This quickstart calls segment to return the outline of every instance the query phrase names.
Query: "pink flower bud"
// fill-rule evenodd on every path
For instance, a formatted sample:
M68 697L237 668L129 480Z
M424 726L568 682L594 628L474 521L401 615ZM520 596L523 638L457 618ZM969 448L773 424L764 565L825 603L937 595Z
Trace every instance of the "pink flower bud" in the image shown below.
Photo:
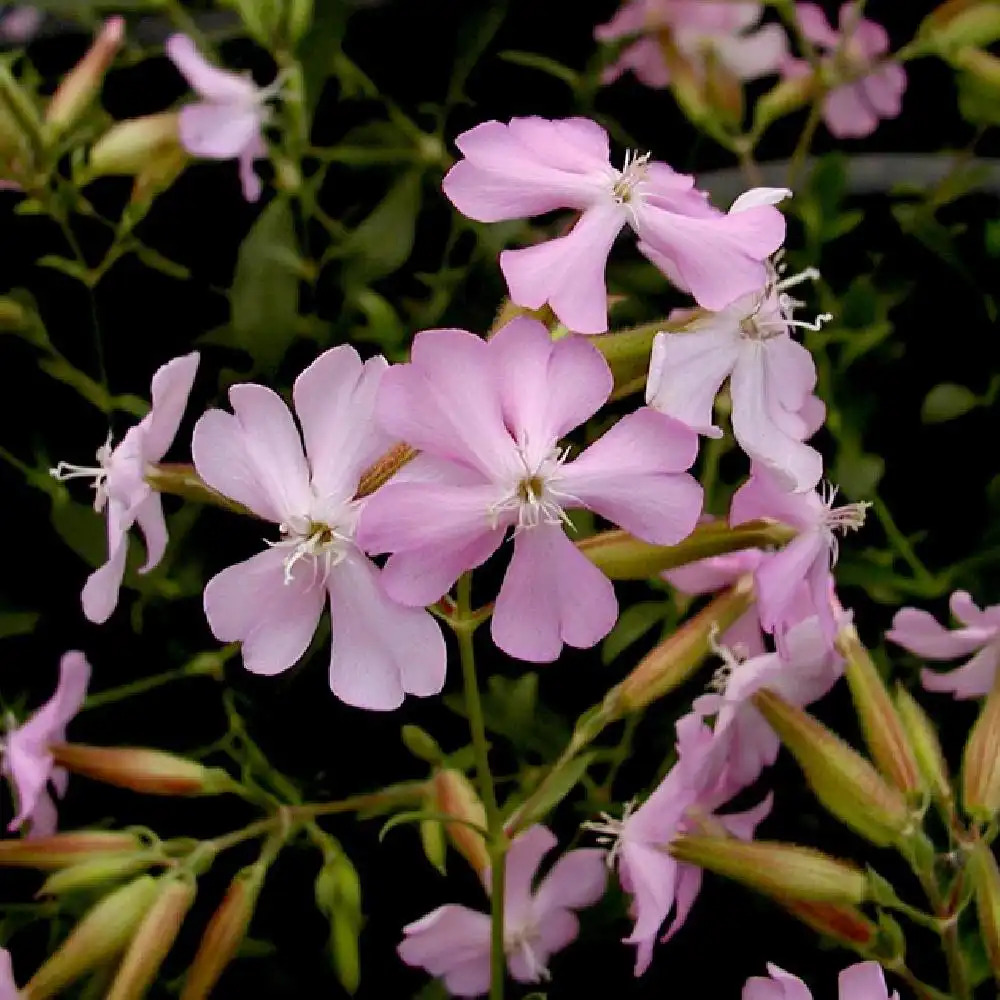
M404 443L399 443L383 455L370 467L362 473L355 496L359 499L369 495L390 480L394 474L419 453L415 449Z
M1000 983L1000 871L990 845L982 841L976 841L970 854L970 867L974 880L976 905L979 923L979 932L995 979Z
M0 867L27 867L45 870L55 870L74 865L98 855L107 854L115 855L139 850L144 846L140 838L130 833L107 831L93 831L83 830L52 835L47 837L0 840Z
M430 796L437 811L465 821L461 823L449 823L444 826L452 844L466 859L477 873L481 874L489 868L490 862L489 855L484 838L467 824L472 824L485 829L487 825L485 809L474 788L464 774L456 770L446 768L436 772L433 778L433 790Z
M963 800L965 811L975 819L988 822L1000 811L1000 671L992 688L970 733L965 747L962 766Z
M54 896L81 889L92 889L105 883L118 880L148 868L162 858L158 853L149 851L134 852L108 853L83 860L78 863L65 867L49 876L38 891L37 896Z
M950 813L954 805L954 797L946 761L934 726L925 711L904 687L896 686L896 705L900 720L907 732L923 781L934 798Z
M783 900L782 904L787 911L814 930L857 951L866 952L877 939L879 931L878 927L856 907L848 904L799 900Z

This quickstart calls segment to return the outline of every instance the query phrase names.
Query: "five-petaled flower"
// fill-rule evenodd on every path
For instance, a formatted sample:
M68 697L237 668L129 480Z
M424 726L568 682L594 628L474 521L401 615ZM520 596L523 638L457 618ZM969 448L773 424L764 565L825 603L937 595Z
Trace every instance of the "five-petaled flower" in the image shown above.
M149 572L160 562L166 550L167 530L160 497L145 480L148 467L162 459L173 442L185 408L199 364L198 351L169 361L156 371L152 379L150 412L130 430L113 450L109 439L97 452L98 466L86 467L61 462L49 472L57 479L89 478L94 480L96 510L107 514L108 561L89 576L81 594L85 617L96 623L104 623L115 609L126 564L128 530L137 523L145 541L147 558L139 573Z
M302 432L301 438L288 407L274 391L256 384L238 384L228 390L233 413L211 409L198 420L191 446L197 471L208 484L280 528L281 538L257 555L217 574L207 585L203 604L214 635L222 641L241 641L244 664L252 672L273 675L293 665L306 651L329 598L332 628L330 688L341 700L358 707L386 710L398 707L407 693L425 697L440 692L445 678L445 646L439 627L423 608L403 607L385 593L379 571L354 541L355 531L363 502L353 499L362 473L392 442L377 431L373 417L376 393L388 366L381 356L362 363L353 347L343 346L326 351L296 378L292 396Z
M628 155L621 171L611 166L608 134L599 125L583 117L560 120L529 117L512 119L509 124L489 120L458 136L455 143L464 156L443 179L443 191L461 213L482 223L518 219L569 207L582 213L568 234L528 248L502 251L499 261L514 303L536 309L547 303L569 329L586 334L607 330L607 297L604 270L613 242L627 224L640 238L639 249L680 288L691 293L702 306L716 310L763 286L767 273L765 261L784 241L785 219L773 205L790 193L785 189L755 188L740 196L726 214L710 206L704 193L694 188L694 179L644 155Z
M618 615L613 585L574 545L564 531L568 508L587 508L653 544L676 544L693 530L701 509L702 489L686 471L694 460L698 442L693 432L678 421L645 407L625 417L571 462L559 440L595 413L610 395L613 380L606 361L585 337L571 336L553 342L543 324L524 317L509 322L489 342L463 330L432 330L416 334L410 363L393 367L383 379L376 411L385 432L423 452L404 472L403 481L390 482L369 500L361 516L358 539L366 551L391 553L383 574L387 592L402 603L420 607L438 600L464 572L478 566L499 548L509 528L514 528L513 556L496 601L491 627L495 644L514 657L539 662L556 660L564 643L585 649L609 633Z
M899 1000L897 992L889 994L881 966L876 961L867 961L847 967L838 976L838 1000ZM744 987L741 1000L812 1000L812 994L804 982L770 962L767 967L768 977L750 977Z
M7 828L13 832L28 822L30 836L45 836L53 833L57 825L56 806L48 790L49 783L58 796L65 794L68 778L67 770L55 766L50 746L64 741L67 723L79 712L85 698L91 671L89 663L81 652L69 651L61 657L59 682L52 697L19 726L10 728L0 744L2 752L2 773L11 783L16 794L17 812ZM4 995L0 986L0 1000Z
M557 838L544 826L532 826L514 840L507 853L504 901L504 943L509 974L520 983L538 983L549 979L547 964L550 956L566 947L577 937L579 926L575 911L597 903L605 891L606 875L603 850L579 849L564 853L535 888L534 883L541 861L557 844ZM442 979L450 994L466 998L485 994L490 988L490 916L460 905L444 905L402 929L405 937L397 952L408 965L417 966Z

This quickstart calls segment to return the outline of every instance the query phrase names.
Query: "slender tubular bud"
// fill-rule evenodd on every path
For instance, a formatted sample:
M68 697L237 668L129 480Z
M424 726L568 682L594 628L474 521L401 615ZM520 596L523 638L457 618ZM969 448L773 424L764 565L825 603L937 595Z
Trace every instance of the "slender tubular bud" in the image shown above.
M924 710L904 687L897 685L895 694L897 710L915 754L917 764L925 785L935 800L950 814L954 808L954 794L943 752L932 722Z
M1000 870L991 848L986 842L976 841L969 855L970 871L973 879L980 936L995 979L1000 983Z
M790 704L772 691L762 690L753 695L753 703L796 759L816 797L827 810L874 844L884 846L899 842L908 831L911 824L910 812L903 794L885 781L870 763L832 732L801 709Z
M654 322L588 337L588 341L600 351L611 368L614 377L615 393L616 398L626 385L636 384L636 391L644 387L649 365L652 347L656 334L662 331L675 332L683 328L683 324L664 319Z
M864 902L867 896L868 883L865 873L855 866L812 849L793 844L763 841L743 841L729 837L695 836L684 835L674 839L669 846L669 853L678 860L717 873L779 900L797 900L854 905Z
M897 788L908 796L919 797L923 787L915 752L888 690L867 649L863 646L853 625L848 624L840 630L836 639L837 649L845 659L845 673L866 744L879 771Z
M776 522L760 520L730 527L722 520L699 524L691 535L675 546L660 546L641 541L619 529L602 532L581 540L577 545L582 553L612 580L646 580L663 572L703 559L749 548L784 545L795 537L796 529Z
M963 804L967 814L978 821L989 822L1000 809L1000 671L993 688L985 700L965 746L962 768Z
M434 774L432 795L437 811L460 819L465 822L445 824L446 833L453 846L470 864L480 876L490 865L489 853L483 836L466 824L473 824L484 829L487 825L485 808L470 781L462 772L444 767Z
M109 853L82 860L78 863L63 868L49 876L38 891L37 896L55 896L80 889L88 889L135 874L150 867L163 859L159 853L148 851L135 851L122 853Z
M714 598L708 605L645 656L636 667L616 688L615 708L618 714L623 715L642 708L678 687L691 676L712 652L712 638L717 630L724 631L748 609L753 598L753 576L747 575L730 588Z
M65 132L76 123L96 97L101 87L105 74L113 61L124 39L125 23L122 17L114 17L107 20L90 48L80 61L66 76L51 98L45 114L46 125L53 136L57 136Z
M203 1000L208 997L244 939L255 909L267 866L257 863L245 868L236 875L206 928L197 952L187 974L181 1000Z
M160 891L160 884L153 876L143 875L106 896L89 910L58 949L42 966L23 989L23 995L32 1000L42 1000L55 995L87 973L112 959L127 946L140 922L153 904Z
M369 495L386 483L406 464L418 454L417 450L404 443L399 443L378 459L373 465L363 472L356 493L356 500Z
M971 46L967 46L960 49L951 56L950 61L955 67L966 71L992 91L1000 90L1000 58L985 50Z
M150 986L179 932L185 918L195 899L197 887L191 877L163 876L161 892L137 930L122 960L114 980L105 996L105 1000L141 1000Z
M0 104L16 125L17 129L35 153L42 152L43 146L41 120L35 102L29 94L14 77L6 64L2 63L0 67Z
M853 905L837 903L796 900L783 900L782 904L787 911L818 933L854 950L864 953L873 945L878 936L879 929L863 912Z
M138 175L147 170L153 161L172 156L180 149L179 116L178 112L165 112L117 122L96 142L91 151L88 163L94 176L110 174Z
M137 747L102 747L77 744L55 744L50 748L55 762L73 772L103 782L146 794L174 796L192 796L218 794L233 791L236 784L227 773L217 768L207 768L197 762L159 750Z
M919 37L924 38L938 51L944 53L957 47L972 46L986 47L1000 38L1000 5L992 0L947 0L926 17L921 26Z
M142 840L135 834L124 832L82 830L36 838L0 840L0 867L25 867L46 870L58 870L101 855L117 855L139 851L144 847Z

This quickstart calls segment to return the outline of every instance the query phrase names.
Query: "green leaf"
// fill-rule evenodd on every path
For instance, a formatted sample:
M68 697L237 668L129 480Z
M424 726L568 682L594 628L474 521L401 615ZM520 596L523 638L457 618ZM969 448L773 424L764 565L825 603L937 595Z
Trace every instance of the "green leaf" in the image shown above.
M617 659L619 655L649 632L665 617L665 607L662 601L638 602L625 609L621 614L615 626L603 642L601 652L602 664L608 665Z
M36 259L36 265L59 271L89 287L92 276L90 269L78 262L57 255L49 254Z
M501 26L507 13L507 0L487 4L484 9L467 8L470 12L463 22L458 34L454 60L445 105L449 108L465 99L464 88L470 74Z
M573 789L583 777L596 755L594 752L587 752L574 759L562 769L541 798L535 803L531 813L523 818L523 826L526 827L545 818Z
M298 320L300 258L290 203L286 198L275 198L261 214L240 248L231 293L231 345L246 350L258 368L273 368L278 364L295 337Z
M940 423L949 421L964 415L980 405L980 400L968 387L952 383L941 383L930 390L923 402L921 410L921 418L924 423Z
M1000 257L1000 219L995 219L986 221L984 229L984 242L987 253L992 257Z
M537 53L513 50L506 50L499 53L499 58L511 63L538 70L556 78L567 84L574 91L579 87L581 80L580 74L576 71L553 59Z
M421 842L425 855L434 868L443 876L447 874L446 865L446 842L443 824L437 821L425 820L419 826Z
M32 633L41 616L38 612L2 612L0 616L0 638L5 638Z

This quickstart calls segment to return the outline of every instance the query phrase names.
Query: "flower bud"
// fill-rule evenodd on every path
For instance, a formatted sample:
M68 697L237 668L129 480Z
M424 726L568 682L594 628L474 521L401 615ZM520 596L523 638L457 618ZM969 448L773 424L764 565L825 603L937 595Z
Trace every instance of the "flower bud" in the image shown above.
M208 997L244 939L256 906L267 866L257 863L244 868L236 875L206 928L195 957L188 971L180 1000L203 1000Z
M682 835L671 842L668 852L676 859L722 875L779 900L789 899L842 904L859 904L865 901L869 889L866 874L851 864L841 861L816 850L792 844L762 841L744 841L728 837Z
M977 820L989 822L1000 809L1000 671L993 688L985 700L965 746L962 768L963 804L967 814Z
M161 886L152 875L143 875L106 896L88 911L59 948L42 966L24 988L23 993L32 1000L43 1000L58 993L82 976L113 958L127 946L140 922L156 900Z
M714 598L705 608L685 623L644 657L635 668L616 688L615 710L620 715L638 710L675 689L691 676L712 652L712 638L716 631L725 631L748 609L753 598L753 576L747 575L730 588Z
M952 57L950 61L956 68L965 70L976 83L982 85L991 95L1000 90L1000 58L984 50L970 46L958 50Z
M783 900L782 904L787 911L818 933L856 951L863 952L868 950L878 937L879 929L863 912L853 905L836 903L799 900Z
M46 110L45 119L50 134L57 136L65 132L77 122L99 92L104 76L114 59L124 39L125 21L120 17L114 17L107 20L90 48L79 62L65 77L53 95Z
M72 772L103 782L146 794L174 796L193 796L225 793L233 790L235 783L225 771L217 768L207 768L197 762L158 750L136 747L102 747L77 744L55 744L50 749L56 764L65 767Z
M145 481L155 491L175 495L201 503L207 503L249 517L258 516L241 504L226 497L206 484L198 474L193 465L182 463L159 463L147 465L145 472Z
M827 810L874 844L884 846L898 842L912 822L905 799L899 791L885 782L872 765L832 732L801 709L790 704L772 691L762 689L752 696L753 703L795 758L815 795Z
M714 48L706 52L704 90L705 99L717 118L727 126L738 128L743 122L745 111L743 87L740 81L719 58Z
M772 123L799 110L812 100L816 89L816 81L810 72L809 74L783 79L756 101L754 108L752 135L759 138Z
M330 950L339 979L347 992L353 995L359 986L360 978L359 936L363 920L361 905L361 887L357 872L347 856L340 849L326 853L324 864L315 882L315 896L317 905L330 922Z
M954 796L944 755L936 732L931 721L921 706L903 686L896 685L896 705L900 720L907 732L924 784L934 798L949 811L953 808Z
M144 851L109 853L96 857L87 859L63 868L49 876L38 891L37 896L54 896L81 889L91 889L108 882L118 880L146 869L162 858L157 852Z
M995 979L1000 983L1000 871L990 845L982 841L976 841L969 854L969 867L973 880L980 936Z
M879 771L897 788L905 794L916 797L922 792L921 777L914 750L884 682L867 650L862 644L853 625L848 624L839 631L836 641L837 649L845 659L845 673L866 744Z
M441 748L431 735L420 727L412 724L405 724L401 730L401 738L407 749L418 758L430 764L437 764L443 761L445 755Z
M22 305L10 297L0 297L0 331L14 331L22 329L27 321L27 313Z
M105 1000L141 1000L152 983L161 965L179 933L184 920L195 899L197 886L190 877L171 876L161 878L161 891L136 932L122 960L110 988L105 995Z
M473 824L483 829L487 826L485 809L470 781L459 771L449 768L444 768L434 772L431 796L437 812L456 817L465 822L444 824L450 842L480 875L489 869L490 863L489 854L483 836L466 824Z
M362 473L356 493L355 499L359 499L369 495L390 480L395 473L416 456L418 452L404 442L396 445L383 455L370 467Z
M179 136L179 114L175 112L164 112L117 122L94 144L89 157L89 166L94 176L113 174L137 175L147 170L152 161L174 156L178 151L183 152Z
M37 838L0 840L0 866L34 868L44 870L55 870L75 865L96 855L118 855L139 850L144 846L142 840L134 834L125 832L81 830Z
M924 38L939 52L946 54L950 50L967 46L988 46L1000 38L1000 5L993 0L947 0L926 17L921 26L919 37Z

